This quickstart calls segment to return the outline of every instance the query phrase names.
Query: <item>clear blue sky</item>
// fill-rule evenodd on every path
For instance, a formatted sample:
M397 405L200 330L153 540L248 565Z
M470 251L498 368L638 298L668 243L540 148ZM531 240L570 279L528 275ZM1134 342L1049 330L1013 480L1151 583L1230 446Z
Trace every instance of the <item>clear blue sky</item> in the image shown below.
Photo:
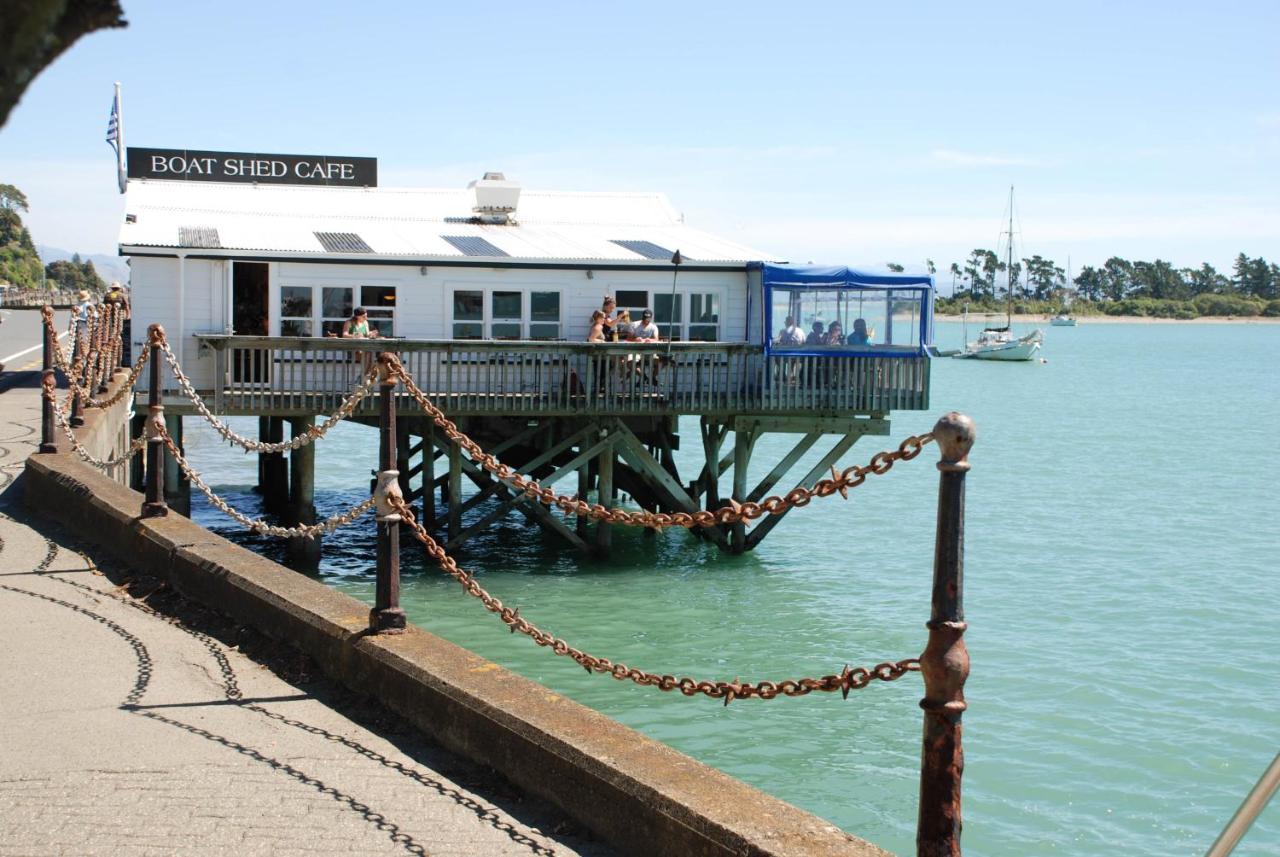
M137 146L376 156L383 186L459 186L493 168L531 189L663 190L691 223L796 261L920 264L932 257L942 270L975 247L995 247L1009 185L1017 185L1021 249L1081 267L1112 255L1227 267L1237 252L1280 258L1280 7L1274 0L1213 3L728 3L251 3L183 4L122 0L130 27L84 38L36 80L0 135L0 179L28 192L35 241L82 252L113 252L122 208L104 135L114 80L123 82L126 142Z

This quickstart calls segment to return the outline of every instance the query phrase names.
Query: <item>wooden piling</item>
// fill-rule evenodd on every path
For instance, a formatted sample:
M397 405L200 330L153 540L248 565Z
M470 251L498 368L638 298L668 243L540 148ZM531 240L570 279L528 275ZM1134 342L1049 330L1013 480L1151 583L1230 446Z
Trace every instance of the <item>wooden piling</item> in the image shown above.
M597 503L609 509L615 507L614 480L613 476L615 451L612 445L608 445L598 454ZM601 519L596 525L595 551L599 556L607 556L611 548L611 525ZM599 433L602 441L608 437L608 428L602 428Z
M305 524L315 524L317 517L314 498L315 443L310 443L290 451L288 473L288 505L285 517L290 525ZM322 537L317 535L313 537L292 537L287 540L286 554L291 564L308 569L317 568L321 557ZM290 417L291 437L297 437L307 434L315 425L314 416Z
M270 514L285 514L290 501L290 487L289 464L283 452L259 454L259 490L263 498L263 509ZM282 443L284 436L283 426L284 418L276 416L259 417L259 440L265 443Z
M170 508L182 515L189 517L191 504L190 483L173 456L165 456L163 471L164 493L166 501ZM183 419L181 415L166 412L164 419L166 429L176 446L185 454L183 431Z
M448 494L447 507L447 522L448 526L447 535L450 540L458 538L462 531L461 518L462 494L462 449L450 440L448 448L448 461L449 465L447 487Z

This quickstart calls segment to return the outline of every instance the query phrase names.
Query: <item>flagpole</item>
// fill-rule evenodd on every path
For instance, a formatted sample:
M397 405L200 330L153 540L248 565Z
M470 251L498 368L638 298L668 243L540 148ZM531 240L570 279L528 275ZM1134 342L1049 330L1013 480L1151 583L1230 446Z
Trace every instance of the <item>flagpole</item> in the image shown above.
M116 142L118 177L118 185L121 194L125 193L127 183L125 153L125 142L123 126L121 87L120 82L115 82L115 106L117 118L117 138Z

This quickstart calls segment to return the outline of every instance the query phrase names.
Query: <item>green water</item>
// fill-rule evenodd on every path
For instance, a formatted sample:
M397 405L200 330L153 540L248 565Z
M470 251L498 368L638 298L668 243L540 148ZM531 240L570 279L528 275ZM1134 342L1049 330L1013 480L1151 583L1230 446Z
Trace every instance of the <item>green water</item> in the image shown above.
M1203 854L1280 746L1276 481L1280 422L1279 326L1205 325L1102 325L1046 330L1045 365L935 360L932 413L895 413L891 438L864 438L845 458L857 464L908 434L926 431L946 409L964 410L980 430L968 487L966 606L972 664L965 721L964 846L970 855ZM829 497L791 514L752 554L732 558L681 531L658 536L618 527L611 562L590 562L553 545L520 517L470 543L457 557L501 600L578 648L649 670L712 679L783 679L919 654L926 636L937 477L934 449L853 491L848 502ZM722 705L594 676L506 629L454 583L414 558L407 563L402 599L412 621L890 850L913 854L921 723L919 676L851 693ZM320 445L321 514L358 499L375 457L372 433L352 426ZM232 453L191 424L187 441L198 464L241 508L253 508L252 458ZM372 536L364 530L328 540L323 580L371 601ZM1279 800L1261 818L1236 854L1280 854ZM758 443L755 461L766 471L795 438L772 436ZM682 473L698 459L696 421L685 425ZM959 325L939 325L939 345L959 345ZM196 517L221 527L226 521L201 504Z

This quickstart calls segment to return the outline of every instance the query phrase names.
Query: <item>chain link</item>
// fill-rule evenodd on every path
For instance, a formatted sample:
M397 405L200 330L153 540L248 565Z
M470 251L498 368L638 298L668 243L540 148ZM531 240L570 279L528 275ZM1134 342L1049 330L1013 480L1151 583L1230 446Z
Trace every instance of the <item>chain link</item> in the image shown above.
M416 384L411 376L396 357L391 356L390 372L404 383L406 389L447 437L465 451L473 462L519 492L549 507L554 506L568 517L581 516L611 524L657 529L705 527L756 520L767 515L781 514L794 507L803 507L816 497L825 497L838 493L847 500L847 490L861 485L868 475L884 475L898 461L908 461L918 456L925 446L934 440L932 433L912 436L902 441L897 450L878 452L866 466L853 466L838 472L833 465L831 478L820 480L811 489L799 485L784 496L771 496L758 502L740 503L734 500L716 510L671 513L609 509L600 504L592 504L577 496L563 495L523 475L484 450L472 439L458 429Z
M108 339L113 344L107 353L92 351L91 342L96 333L78 339L79 348L74 350L74 358L70 365L58 337L54 335L52 310L44 314L44 322L53 343L53 363L68 379L69 392L66 407L70 409L72 397L78 393L84 407L103 409L111 407L117 403L131 391L148 359L148 349L144 349L131 368L128 376L114 394L105 399L95 399L93 390L105 378L110 378L119 359L121 345L120 334L123 324L123 316L108 308L103 315L108 315L112 334ZM96 371L91 372L89 365L91 356L95 361ZM101 325L95 322L93 326L95 330ZM73 321L72 334L76 335Z
M302 434L287 441L275 443L257 441L238 434L211 412L183 371L167 340L161 337L158 344L183 394L191 401L193 406L218 434L230 443L255 453L274 453L298 449L319 439L340 422L350 417L360 402L376 388L378 371L376 367L371 368L362 380L342 402L338 409L320 425L312 427Z
M161 429L160 434L166 447L182 471L194 486L203 493L213 506L251 531L260 534L278 537L312 537L330 533L343 526L353 523L373 508L375 501L372 497L345 511L312 525L301 524L291 527L282 527L270 524L263 519L253 519L238 511L215 493L189 464L167 430Z
M51 403L56 421L70 442L74 451L85 461L99 470L109 471L127 462L145 447L146 437L136 438L125 451L118 456L104 460L96 458L81 445L76 436L62 407L58 404L55 392L51 385L44 385L42 392L44 399Z
M840 691L846 699L849 691L863 688L875 680L890 682L921 668L917 658L880 663L870 668L845 666L839 674L774 681L743 682L737 679L731 682L703 680L649 672L581 651L520 616L519 609L508 608L480 585L472 573L461 568L415 519L409 506L400 499L392 498L390 502L428 554L441 568L461 585L466 593L478 599L488 611L495 614L512 632L525 634L538 645L552 650L555 654L571 658L591 674L609 674L618 680L629 680L640 686L656 687L664 691L678 690L685 696L701 695L724 700L725 706L734 699L790 697L804 696L815 691L829 692Z

